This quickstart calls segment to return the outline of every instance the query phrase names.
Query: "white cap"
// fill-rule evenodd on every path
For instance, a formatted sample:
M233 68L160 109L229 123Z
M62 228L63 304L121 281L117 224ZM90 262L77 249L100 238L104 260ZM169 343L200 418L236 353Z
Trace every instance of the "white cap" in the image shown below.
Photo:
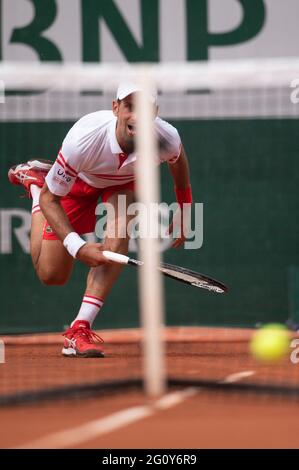
M141 91L141 89L136 83L127 81L124 81L119 84L117 91L116 98L117 100L121 100L125 98L131 94L134 93ZM152 103L156 103L157 99L157 97L156 93L152 93L151 98Z

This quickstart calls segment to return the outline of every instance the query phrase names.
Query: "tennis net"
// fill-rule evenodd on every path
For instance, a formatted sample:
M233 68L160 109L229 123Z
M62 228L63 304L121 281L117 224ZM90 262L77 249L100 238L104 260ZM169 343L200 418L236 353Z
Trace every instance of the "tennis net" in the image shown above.
M299 322L298 263L297 241L299 233L298 212L298 98L299 60L284 60L224 62L205 64L170 64L146 66L146 71L159 91L158 99L160 116L175 125L180 132L190 163L194 201L203 203L203 218L193 216L197 249L169 250L166 240L161 240L163 255L167 262L207 274L228 284L230 288L229 295L220 296L167 280L165 284L166 325L170 327L201 327L200 336L188 342L189 329L183 337L175 330L178 340L169 341L166 357L171 364L167 375L173 385L182 380L208 386L253 388L259 390L298 394L299 386L296 365L288 357L276 364L259 364L249 355L248 346L253 329L271 322L287 324L295 331ZM89 372L85 375L79 362L67 366L59 356L58 339L51 345L44 344L43 335L27 345L25 337L16 341L15 334L61 331L71 320L64 312L75 312L83 293L87 269L78 265L71 283L63 289L41 287L34 275L29 255L30 208L27 201L18 198L6 180L6 172L11 165L38 156L54 160L63 138L73 122L85 114L101 109L110 109L119 80L137 78L144 70L143 66L51 65L8 64L0 66L0 75L5 91L0 110L3 197L1 211L1 266L2 314L0 322L1 335L12 333L11 342L4 337L7 352L5 364L0 365L2 396L6 396L52 389L52 393L67 386L86 393L115 379L117 384L141 385L142 375L140 337L124 351L123 347L108 346L108 354L116 360L102 366L99 380L98 363L91 361L87 367ZM140 327L137 302L126 294L136 290L136 274L128 269L112 294L102 318L97 320L97 329ZM173 202L173 190L163 167L162 172L162 201ZM216 327L225 327L225 337L216 335ZM242 339L235 340L236 328L242 328ZM131 240L130 250L134 253L137 248L136 240ZM69 379L62 371L67 367L71 371ZM13 363L17 369L13 372L8 370ZM121 341L127 342L125 330Z

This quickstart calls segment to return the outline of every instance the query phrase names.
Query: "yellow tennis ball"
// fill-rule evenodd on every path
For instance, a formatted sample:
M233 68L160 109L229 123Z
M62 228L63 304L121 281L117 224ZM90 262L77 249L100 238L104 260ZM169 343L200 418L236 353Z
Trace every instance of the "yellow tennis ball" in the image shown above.
M288 354L290 346L290 336L289 332L285 326L278 324L270 324L261 328L253 334L250 344L250 350L253 356L257 359L263 361L273 361L278 360L282 358Z

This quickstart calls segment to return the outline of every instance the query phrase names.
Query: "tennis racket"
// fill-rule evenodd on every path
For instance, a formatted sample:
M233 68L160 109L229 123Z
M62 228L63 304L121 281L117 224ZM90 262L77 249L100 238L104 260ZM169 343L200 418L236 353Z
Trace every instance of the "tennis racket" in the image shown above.
M228 287L221 282L207 276L188 269L166 263L162 263L158 268L161 273L166 276L195 287L205 289L212 292L219 293L224 293L228 292ZM136 267L141 266L144 262L130 258L127 256L113 252L107 251L103 251L102 253L104 257L109 260L117 263L127 265L131 265Z

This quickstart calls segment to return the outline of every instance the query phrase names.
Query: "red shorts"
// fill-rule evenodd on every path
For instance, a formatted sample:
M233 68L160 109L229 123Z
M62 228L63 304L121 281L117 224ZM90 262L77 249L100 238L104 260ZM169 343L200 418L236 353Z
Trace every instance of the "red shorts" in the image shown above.
M95 228L96 220L96 216L95 212L99 197L101 197L102 201L105 203L112 194L126 190L134 191L134 183L133 181L126 184L104 188L101 189L92 187L78 178L77 178L69 194L61 198L61 204L67 215L70 223L74 229L79 234L83 234L93 232ZM59 240L59 238L50 226L46 220L43 230L43 239L48 240Z

